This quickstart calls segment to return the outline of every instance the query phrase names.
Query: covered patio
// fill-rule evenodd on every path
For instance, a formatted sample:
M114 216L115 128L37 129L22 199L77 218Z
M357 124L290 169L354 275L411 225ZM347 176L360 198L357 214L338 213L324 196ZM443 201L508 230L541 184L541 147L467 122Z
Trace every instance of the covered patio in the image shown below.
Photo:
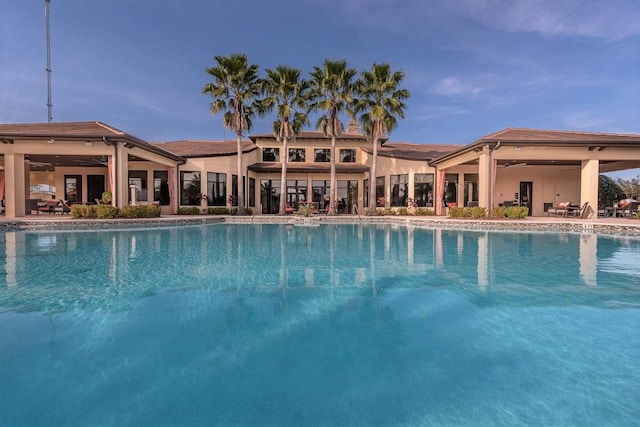
M101 199L103 192L110 191L112 195L111 205L121 207L135 201L135 195L130 188L130 170L147 171L148 181L154 183L154 170L166 173L170 199L165 213L174 213L177 209L176 197L170 196L177 193L177 168L185 160L177 156L100 122L77 122L73 123L0 125L0 167L0 198L4 204L4 213L7 218L22 217L33 212L34 201L45 202L40 193L31 197L31 186L47 186L54 190L44 196L53 200L61 199L73 203L95 203L95 199Z

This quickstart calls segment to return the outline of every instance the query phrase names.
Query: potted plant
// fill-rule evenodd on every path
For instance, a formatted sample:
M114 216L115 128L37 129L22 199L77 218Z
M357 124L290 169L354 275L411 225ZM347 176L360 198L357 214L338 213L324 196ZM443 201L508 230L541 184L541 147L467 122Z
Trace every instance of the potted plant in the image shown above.
M203 213L206 213L207 209L208 209L209 199L207 195L203 193L199 193L195 196L200 200L200 206Z
M111 204L112 200L112 192L110 191L104 191L102 194L101 199L104 204Z

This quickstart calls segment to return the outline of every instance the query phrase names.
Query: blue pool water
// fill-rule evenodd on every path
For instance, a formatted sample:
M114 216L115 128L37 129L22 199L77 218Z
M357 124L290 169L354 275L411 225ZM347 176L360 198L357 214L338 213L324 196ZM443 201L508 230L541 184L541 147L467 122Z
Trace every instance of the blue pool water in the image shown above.
M0 425L159 425L282 426L577 425L637 425L640 411L640 240L583 234L477 232L360 225L324 225L317 227L218 224L177 228L83 232L3 232L0 241Z

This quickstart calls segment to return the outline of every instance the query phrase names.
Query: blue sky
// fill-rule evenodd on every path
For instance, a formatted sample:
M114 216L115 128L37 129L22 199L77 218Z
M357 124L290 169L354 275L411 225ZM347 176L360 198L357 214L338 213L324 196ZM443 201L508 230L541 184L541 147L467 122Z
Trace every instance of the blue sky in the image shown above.
M405 86L412 92L404 119L390 137L392 141L465 144L506 127L520 127L630 133L640 133L640 1L636 0L333 0L238 0L234 1L176 0L51 0L51 29L53 121L102 121L148 141L232 138L223 130L221 117L209 114L209 99L200 92L209 79L204 69L213 65L213 56L241 52L263 69L285 64L302 68L306 76L314 65L321 65L325 58L346 59L351 66L364 70L374 62L387 62L406 73ZM0 123L47 122L45 17L43 0L0 0ZM253 133L270 132L272 117L255 120Z

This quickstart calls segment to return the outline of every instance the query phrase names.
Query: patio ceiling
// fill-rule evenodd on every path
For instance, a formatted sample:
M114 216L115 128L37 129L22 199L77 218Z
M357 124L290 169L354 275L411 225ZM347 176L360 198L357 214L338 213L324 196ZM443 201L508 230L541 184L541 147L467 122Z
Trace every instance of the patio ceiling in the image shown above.
M25 159L30 165L30 171L52 171L57 167L107 167L107 156L85 155L36 155L26 154ZM144 159L129 155L129 161L144 161ZM0 155L0 165L4 165L4 157Z

